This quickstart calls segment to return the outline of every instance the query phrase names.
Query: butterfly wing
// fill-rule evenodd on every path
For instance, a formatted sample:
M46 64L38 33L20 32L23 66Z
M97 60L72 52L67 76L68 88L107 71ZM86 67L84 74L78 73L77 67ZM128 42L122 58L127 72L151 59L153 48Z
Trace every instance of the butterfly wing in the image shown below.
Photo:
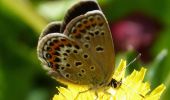
M52 22L48 24L44 29L41 34L39 38L39 40L46 35L52 33L62 33L60 31L62 23L60 22Z
M68 25L64 33L70 38L76 41L84 51L89 57L89 58L87 61L88 64L93 65L97 68L99 68L101 69L104 76L103 84L104 83L108 83L111 79L112 75L114 71L115 58L114 55L114 50L112 38L107 21L102 12L98 10L94 10L94 11L87 12L86 14L79 16L72 20ZM97 70L93 73L98 74L98 72Z
M65 19L62 25L60 23L60 31L61 33L64 28L64 34L47 32L45 31L43 35L42 35L38 45L38 52L39 58L45 66L48 66L52 75L58 80L60 80L64 82L69 82L84 85L88 85L92 84L93 86L105 83L109 81L112 75L114 68L114 52L112 40L109 28L106 20L102 12L100 11L98 6L96 2L94 1L86 0L91 3L91 1L93 6L94 4L94 8L89 8L92 10L90 11L83 11L83 13L76 13L77 9L81 6L77 6L77 8L75 9L73 8L75 11L70 10L70 12ZM71 12L78 14L73 17L69 16L73 14ZM87 2L83 1L81 5L85 4L85 5L89 4Z
M90 59L91 61L88 61L89 64L92 61L94 62L92 63L96 62L100 65L102 65L101 67L104 72L105 80L104 79L103 83L108 83L111 79L112 75L114 71L114 63L115 65L114 49L110 30L109 29L108 23L98 4L95 0L88 0L84 1L79 1L81 2L75 5L70 9L68 11L64 19L61 29L62 31L65 30L66 35L67 35L74 40L78 41L79 45L83 45L83 47L82 48L90 53L90 55L94 57ZM94 49L95 47L101 50L100 46L104 46L105 50L104 52L100 54L96 54L96 52ZM75 33L78 33L76 36ZM88 46L92 45L91 46L91 47ZM95 58L95 61L93 61L94 60Z
M45 36L39 41L38 50L39 57L42 62L44 62L44 65L50 67L51 73L56 79L61 81L62 82L68 82L82 85L86 85L95 84L99 83L99 81L103 80L102 70L99 67L91 66L87 60L85 60L89 58L85 57L86 54L79 44L75 41L67 37L66 35L58 33L52 33ZM94 74L97 70L98 74Z
M96 1L92 0L81 0L83 1L78 1L80 2L76 4L68 10L65 16L61 26L61 31L62 33L65 29L68 23L73 19L81 15L83 15L88 12L91 11L96 10L100 10L100 8L97 3Z

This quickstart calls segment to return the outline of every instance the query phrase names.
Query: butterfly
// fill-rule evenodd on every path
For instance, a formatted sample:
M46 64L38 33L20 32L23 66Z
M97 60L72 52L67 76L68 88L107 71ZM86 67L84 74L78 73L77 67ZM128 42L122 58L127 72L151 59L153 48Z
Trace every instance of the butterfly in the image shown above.
M41 62L48 70L51 75L57 80L64 83L70 83L78 85L83 85L87 86L91 88L98 88L110 85L111 86L116 87L122 83L112 79L114 73L115 63L115 58L113 41L112 37L107 20L101 9L97 3L97 1L91 0L83 0L85 1L80 1L76 4L71 7L67 12L62 22L52 22L44 29L39 38L38 45L37 49L38 57Z

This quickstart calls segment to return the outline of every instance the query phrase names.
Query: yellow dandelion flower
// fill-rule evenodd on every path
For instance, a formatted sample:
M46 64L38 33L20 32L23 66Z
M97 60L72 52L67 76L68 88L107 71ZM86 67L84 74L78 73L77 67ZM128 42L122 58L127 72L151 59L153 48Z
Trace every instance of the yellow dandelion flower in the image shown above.
M112 87L111 86L106 89L108 90L105 90L97 91L98 96L97 99L100 100L158 100L165 89L165 86L162 84L160 85L155 89L151 92L150 91L150 84L147 82L143 82L144 77L146 72L146 68L142 67L140 71L138 71L134 70L129 76L125 77L126 62L125 60L121 60L121 61L115 72L113 76L113 79L120 80L122 79L122 83L120 87L116 88L116 89ZM70 84L69 83L67 88L62 87L56 88L61 92L58 94L54 95L53 100L74 100L76 97L76 100L92 100L96 99L96 95L94 91L93 90L89 90L85 92L81 93L79 92L87 90L87 88L74 85ZM149 91L150 93L150 94L148 93Z

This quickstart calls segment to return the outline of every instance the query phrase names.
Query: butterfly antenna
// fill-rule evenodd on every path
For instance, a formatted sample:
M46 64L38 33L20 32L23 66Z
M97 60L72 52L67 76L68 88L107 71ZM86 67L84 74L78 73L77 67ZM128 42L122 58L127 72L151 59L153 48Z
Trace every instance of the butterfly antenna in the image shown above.
M126 67L127 68L128 67L137 60L141 57L141 53L139 53L136 58L134 58L131 62L130 61Z
M139 94L140 97L145 98L145 96L141 94L137 91L133 89L126 84L122 82L122 78L120 81L115 80L118 82L115 84L121 83L119 84L123 84L128 88L138 94ZM130 63L129 61L128 65L122 70L123 73L123 70L124 70L137 60L141 57L141 53L139 53L136 58L134 58ZM122 74L122 73L118 73L121 74Z
M122 72L133 63L141 57L141 53L140 53L136 56L138 57L135 57L132 61L127 64L125 68L123 68L121 72L117 73L115 76L123 74Z
M128 84L122 83L124 85L130 90L137 94L142 98L144 98L142 100L146 97L140 93L138 93L140 92L136 90L127 85ZM119 87L122 89L124 88ZM144 89L143 91L145 91Z

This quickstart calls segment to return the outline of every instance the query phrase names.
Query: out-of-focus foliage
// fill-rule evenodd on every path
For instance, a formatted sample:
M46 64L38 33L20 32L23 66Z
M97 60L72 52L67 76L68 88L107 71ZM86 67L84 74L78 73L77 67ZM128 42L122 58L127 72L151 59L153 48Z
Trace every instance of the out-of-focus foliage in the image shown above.
M39 35L44 26L46 26L49 22L62 19L67 9L73 4L79 1L75 0L0 0L0 57L0 100L49 100L57 92L55 87L59 84L57 82L50 78L42 68L37 58L36 49L37 44ZM148 63L136 62L128 69L134 69L139 63L147 67L148 71L147 80L150 80L153 88L164 82L167 87L166 91L162 97L162 100L165 100L169 98L170 88L169 86L170 82L170 55L167 53L170 48L170 10L169 3L170 5L170 0L164 0L160 1L156 0L133 0L129 1L121 0L98 0L100 5L101 5L102 9L109 21L109 23L113 23L120 19L124 17L131 12L136 11L141 11L146 13L160 21L163 27L159 33L158 37L149 50L154 58ZM118 62L122 57L126 57L129 62L134 58L135 51L129 52L120 52L115 55Z

